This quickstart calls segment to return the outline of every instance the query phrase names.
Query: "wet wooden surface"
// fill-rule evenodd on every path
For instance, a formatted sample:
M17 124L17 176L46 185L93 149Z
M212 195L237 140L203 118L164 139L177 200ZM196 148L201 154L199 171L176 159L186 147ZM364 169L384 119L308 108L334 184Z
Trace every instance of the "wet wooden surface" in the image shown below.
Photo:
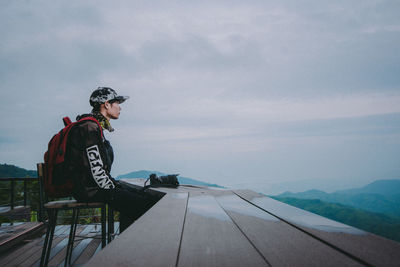
M197 193L191 193L187 207L187 211L180 252L178 266L195 266L199 265L204 266L269 266L265 258L255 250L252 243L244 237L241 231L218 204L214 196Z
M166 188L153 189L167 194L162 199L123 233L113 242L89 261L87 266L100 266L101 264L109 266L279 266L400 266L400 244L296 208L287 205L274 200L272 205L266 205L271 199L251 191L237 191L191 186L181 186L176 189Z
M243 232L243 233L254 245L272 266L355 266L360 265L355 261L350 259L346 256L291 226L245 201L233 193L215 197L226 212Z
M108 253L101 253L101 257L96 257L94 260L89 262L88 266L163 266L175 266L176 261L179 251L185 216L188 198L188 192L171 192L163 197L159 202L127 229L115 240L107 246Z
M390 240L326 218L297 208L264 196L249 190L237 190L236 194L249 202L278 218L285 221L294 228L298 228L312 237L321 241L339 251L363 263L378 266L400 266L400 243Z
M24 240L11 249L0 254L0 266L39 266L44 238L44 233L38 236ZM92 256L99 252L101 248L101 225L78 225L77 230L77 235L75 239L74 248L71 262L75 265L85 264ZM64 261L70 226L68 225L58 225L56 227L55 234L52 245L52 250L49 261L49 266L55 266L64 265ZM117 232L119 224L115 222L115 228Z
M0 230L0 254L6 251L23 240L40 231L45 229L44 224L39 222L23 222L21 223L11 223L9 224L5 223L1 225Z

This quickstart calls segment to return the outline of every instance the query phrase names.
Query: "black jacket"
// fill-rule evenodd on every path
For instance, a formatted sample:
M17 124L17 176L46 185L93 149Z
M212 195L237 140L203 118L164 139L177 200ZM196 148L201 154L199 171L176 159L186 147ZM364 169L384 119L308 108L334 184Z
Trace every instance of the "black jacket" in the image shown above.
M105 201L106 194L105 190L111 190L118 186L118 182L110 175L111 167L114 157L113 150L109 142L102 135L102 129L96 122L90 121L83 121L74 126L71 130L68 139L66 158L68 162L68 175L74 180L74 190L73 195L76 200L85 202L96 201ZM89 114L80 117L92 116Z

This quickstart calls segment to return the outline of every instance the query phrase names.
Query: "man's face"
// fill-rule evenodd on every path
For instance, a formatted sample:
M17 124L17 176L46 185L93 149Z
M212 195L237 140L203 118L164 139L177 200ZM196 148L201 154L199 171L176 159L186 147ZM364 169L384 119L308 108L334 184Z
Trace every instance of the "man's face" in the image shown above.
M109 102L106 102L106 109L107 115L106 117L113 119L118 119L120 114L121 108L118 102L114 102L110 104Z

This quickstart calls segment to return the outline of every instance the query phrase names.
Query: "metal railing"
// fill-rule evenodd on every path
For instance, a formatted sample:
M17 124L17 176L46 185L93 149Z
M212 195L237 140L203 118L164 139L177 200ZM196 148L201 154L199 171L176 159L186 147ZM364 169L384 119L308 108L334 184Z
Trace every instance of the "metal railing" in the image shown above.
M0 209L0 215L7 213L13 210L18 206L30 207L31 209L18 212L19 215L23 214L27 217L40 222L46 222L47 217L43 207L44 202L44 195L40 194L44 191L40 189L39 179L37 177L15 178L8 178L0 178L0 208L6 208L3 211ZM100 223L100 210L89 209L82 211L79 217L82 223ZM59 215L59 220L63 223L68 223L71 217L70 211L62 211ZM37 186L33 184L31 183L37 183ZM71 198L65 198L70 200ZM14 219L10 219L12 222Z
M32 194L39 194L39 188L35 189L32 185L28 190L28 183L39 182L37 177L30 178L32 177L16 178L6 177L4 178L0 178L0 192L1 198L0 203L0 207L6 207L12 211L17 206L21 206L21 205L25 207L31 205L37 205L38 213L40 213L39 203L32 203L32 199L28 199L28 194L34 193ZM33 195L32 196L29 198L33 198Z

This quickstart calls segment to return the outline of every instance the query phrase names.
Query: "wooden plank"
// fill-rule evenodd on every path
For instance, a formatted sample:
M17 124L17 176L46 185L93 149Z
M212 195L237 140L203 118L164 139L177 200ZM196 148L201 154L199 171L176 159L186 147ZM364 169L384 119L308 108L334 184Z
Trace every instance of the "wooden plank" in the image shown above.
M32 240L9 253L0 259L0 266L39 266L39 263L43 245L44 238L45 234ZM101 231L93 231L95 225L90 225L82 226L78 225L75 247L73 251L72 262L76 260L75 264L83 264L87 262L94 253L101 242L100 235ZM56 228L52 247L55 248L62 242L66 243L69 235L69 225L58 225ZM60 264L55 262L60 261L62 266L64 262L65 252L65 244L63 244L62 248L53 262L49 262L49 266ZM80 243L79 240L83 237L89 237L84 239ZM116 229L120 223L116 222L115 221Z
M1 227L0 228L0 242L2 242L7 239L11 236L17 231L20 231L27 227L29 225L34 223L28 222L30 223L20 223L15 225L9 224L10 225L4 224L3 223Z
M69 232L70 226L68 225L57 225L55 228L55 230L54 235L57 236L66 235L67 233L68 230ZM45 236L46 235L43 235L43 239ZM44 243L44 240L43 241Z
M50 255L49 260L54 256L54 251L55 249L59 250L60 247L64 247L67 239L68 239L69 231L70 227L69 225L65 225L59 229L57 237L56 234L53 239L52 246L52 255ZM44 236L40 243L40 245L36 253L34 253L26 260L20 265L22 266L33 266L37 267L40 263L40 259L43 247L44 240Z
M91 241L92 241L94 236L91 232L95 229L94 225L85 225L87 226L80 225L82 226L77 226L84 229L79 233L79 238L77 234L75 237L74 249L73 247L71 258L71 263L73 264L74 262L86 248ZM64 259L59 265L60 266L64 266L65 264L65 256ZM100 238L101 236L101 231L100 233ZM96 231L97 233L100 231Z
M54 247L52 247L52 248L49 259L49 266L57 266L61 264L65 258L67 249L67 247L69 236L66 236L63 240ZM76 235L79 235L84 229L84 227L80 225L79 224L76 230ZM74 242L74 248L80 243L79 239L78 241Z
M69 232L69 228L68 231L58 237L53 239L58 243L52 246L51 254L50 255L48 265L51 266L56 266L60 264L64 259L66 254L66 249L68 242ZM33 264L29 265L24 265L27 266L35 266L35 267L39 266L40 262L40 254L36 255L36 260ZM79 234L83 229L84 228L78 226L75 233ZM77 245L79 241L78 241L74 243L74 247L75 246ZM24 264L26 264L25 261Z
M79 265L77 264L82 264L87 262L95 255L99 252L100 252L102 248L101 244L101 240L97 239L95 239L90 243L88 247L77 260L74 264ZM116 234L115 238L118 238L119 230L119 222L114 222L114 234Z
M5 226L0 227L0 247L2 246L11 240L17 235L20 233L37 226L37 225L41 223L35 222L26 222L21 224Z
M92 238L86 238L79 242L79 244L75 247L74 247L71 258L71 263L74 263L77 259L83 252L87 247L94 239ZM64 266L65 260L64 258L64 261L59 265Z
M312 236L321 240L332 247L353 258L368 265L381 266L399 266L400 260L400 243L360 230L355 228L326 218L294 207L248 190L236 190L236 194L273 215L298 228Z
M148 211L121 234L112 242L90 260L85 266L175 266L177 258L184 220L186 209L188 193L168 193Z
M96 251L99 246L101 247L101 239L93 239L88 245L86 248L73 263L75 265L80 265L85 263L94 255Z
M216 198L218 202L225 211L245 235L264 256L272 266L364 266L303 232L285 223L242 199L233 193L228 192Z
M30 266L32 265L40 259L41 254L43 246L44 234L39 240L38 238L38 242L34 242L34 245L30 247L27 247L27 250L22 254L18 257L14 258L11 265L16 266ZM69 229L68 226L63 226L56 228L57 233L58 231L58 235L63 234ZM52 246L54 246L60 242L65 238L63 237L55 237Z
M97 248L94 254L95 255L101 251L102 249L101 243Z
M41 254L42 252L45 235L43 235L41 239L37 242L35 247L24 253L24 257L23 257L18 261L21 262L17 265L24 266L39 266ZM69 225L58 225L60 226L56 226L55 232L52 244L52 248L56 247L59 243L63 241L68 235L69 231Z
M269 266L265 259L264 259L235 225L215 200L214 196L202 194L191 193L189 198L188 205L179 257L178 266Z
M14 250L10 253L6 254L4 258L3 256L0 261L0 266L5 266L10 265L9 262L16 259L23 259L28 257L31 255L30 252L33 249L40 249L43 245L43 240L45 235L44 235L39 238L33 240L24 245L21 246ZM55 234L56 234L61 230L59 229L63 229L62 226L57 226L55 230ZM64 230L65 228L67 226L64 226Z
M28 222L23 224L22 224L15 227L9 232L7 234L7 237L3 239L0 243L0 252L5 250L26 238L36 234L39 234L41 230L45 229L45 225L41 222ZM9 237L8 235L9 233L10 235Z
M37 238L15 249L10 253L5 254L5 256L0 259L0 266L6 266L10 265L9 262L16 259L26 258L30 256L32 254L29 254L31 249L41 246L43 246L43 242L41 242L44 238L45 234L39 238ZM55 232L57 232L61 226L57 226Z

